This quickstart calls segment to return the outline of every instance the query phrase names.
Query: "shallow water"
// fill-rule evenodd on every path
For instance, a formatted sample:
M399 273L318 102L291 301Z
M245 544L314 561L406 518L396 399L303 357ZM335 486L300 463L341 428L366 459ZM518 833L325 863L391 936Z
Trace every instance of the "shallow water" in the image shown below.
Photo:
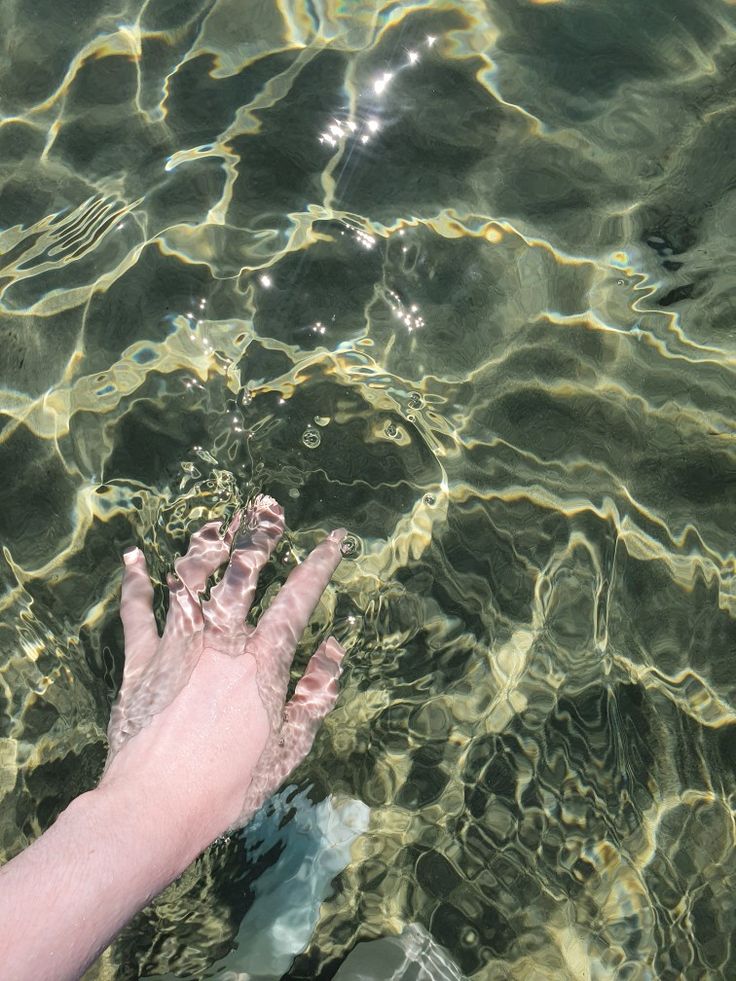
M127 4L5 0L0 23L7 45L0 64L0 470L3 480L0 655L0 853L12 856L97 776L105 756L104 730L121 672L122 634L117 617L121 550L140 542L159 581L193 529L263 489L287 505L288 547L305 552L321 533L344 523L359 540L315 621L315 633L332 628L351 648L340 702L295 782L315 804L332 795L337 809L367 804L371 814L317 911L310 938L284 977L328 980L356 943L422 925L469 978L734 978L734 880L736 412L736 119L736 8L727 0L502 0L417 3L195 0ZM216 845L106 952L94 977L222 977L267 860L248 861L247 836ZM277 558L266 577L265 602L284 574Z

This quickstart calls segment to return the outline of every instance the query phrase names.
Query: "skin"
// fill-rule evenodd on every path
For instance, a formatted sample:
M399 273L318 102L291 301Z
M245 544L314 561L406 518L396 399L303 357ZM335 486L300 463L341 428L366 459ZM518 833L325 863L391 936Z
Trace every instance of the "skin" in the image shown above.
M19 981L57 981L79 977L134 915L178 876L219 835L243 825L309 752L319 725L336 701L343 650L332 637L313 654L289 704L284 703L294 649L339 561L344 529L333 532L298 566L254 628L245 624L259 575L284 530L283 511L270 497L259 497L246 515L221 539L217 523L207 524L192 537L187 553L175 563L176 577L169 580L169 608L163 636L159 637L152 609L153 591L141 550L126 552L120 611L125 639L125 666L122 687L109 721L109 757L99 787L77 798L39 839L0 870L0 960L3 976ZM226 562L227 570L206 601L200 598L209 576Z

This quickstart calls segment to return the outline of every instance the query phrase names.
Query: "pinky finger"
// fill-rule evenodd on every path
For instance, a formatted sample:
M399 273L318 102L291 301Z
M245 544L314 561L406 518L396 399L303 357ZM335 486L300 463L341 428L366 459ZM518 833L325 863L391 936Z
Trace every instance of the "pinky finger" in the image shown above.
M281 729L281 739L286 753L280 762L282 781L309 753L322 720L333 708L339 694L338 680L340 676L345 651L334 637L329 637L318 649L310 659L303 675L297 685L293 696L285 709L285 721Z
M240 815L232 828L242 826L305 758L310 750L321 721L334 706L339 693L338 680L345 651L333 637L323 643L311 658L290 702L286 705L285 718L278 734L262 757L246 794Z

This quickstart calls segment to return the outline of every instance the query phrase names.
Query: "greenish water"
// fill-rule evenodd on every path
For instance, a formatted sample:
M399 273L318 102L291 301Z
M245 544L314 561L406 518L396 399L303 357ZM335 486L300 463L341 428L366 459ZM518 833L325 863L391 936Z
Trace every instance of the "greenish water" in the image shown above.
M471 979L734 978L735 962L736 426L736 7L725 0L499 0L402 4L363 0L198 0L113 4L105 0L5 0L0 18L0 386L0 855L9 857L40 833L73 796L93 785L105 756L104 730L122 667L122 633L117 617L121 550L140 542L160 582L192 529L263 489L285 504L289 546L304 553L323 530L345 524L360 541L356 557L342 564L314 628L333 629L351 648L340 701L295 782L311 801L360 802L370 815L315 907L315 922L284 978L330 980L355 944L420 924ZM89 977L229 977L238 929L283 843L259 852L252 833L217 845L128 928ZM264 601L284 574L277 558L268 573Z

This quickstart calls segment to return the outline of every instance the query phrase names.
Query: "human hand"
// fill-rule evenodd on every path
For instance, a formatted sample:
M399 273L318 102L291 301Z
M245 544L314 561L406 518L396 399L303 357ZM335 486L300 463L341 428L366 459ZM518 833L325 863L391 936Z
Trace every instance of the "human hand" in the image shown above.
M222 539L216 522L209 523L192 536L187 553L175 562L177 578L169 577L169 608L163 636L159 637L152 608L153 591L141 550L126 552L121 607L126 649L123 682L108 727L110 750L100 789L127 781L138 785L171 816L197 827L205 844L227 830L243 824L309 752L320 723L336 702L343 648L331 637L313 654L290 702L284 707L291 664L297 642L341 558L340 545L345 529L333 532L297 567L255 627L244 623L254 596L258 576L284 531L283 512L273 499L261 495L238 524L236 520ZM200 597L210 575L229 559L227 570L206 601Z
M259 497L239 527L236 522L221 539L217 523L208 523L192 537L187 553L175 563L178 578L169 580L170 602L163 636L159 637L152 609L153 592L142 553L136 548L126 554L121 608L126 650L123 683L109 725L110 752L100 786L76 798L44 834L0 870L0 948L4 977L42 981L78 978L131 917L181 873L216 836L245 822L309 751L320 721L335 703L343 650L332 637L313 655L291 701L283 708L295 646L341 557L342 530L330 534L291 575L256 627L245 625L259 574L283 531L283 512L272 498ZM227 562L227 570L206 601L200 596L210 575Z

